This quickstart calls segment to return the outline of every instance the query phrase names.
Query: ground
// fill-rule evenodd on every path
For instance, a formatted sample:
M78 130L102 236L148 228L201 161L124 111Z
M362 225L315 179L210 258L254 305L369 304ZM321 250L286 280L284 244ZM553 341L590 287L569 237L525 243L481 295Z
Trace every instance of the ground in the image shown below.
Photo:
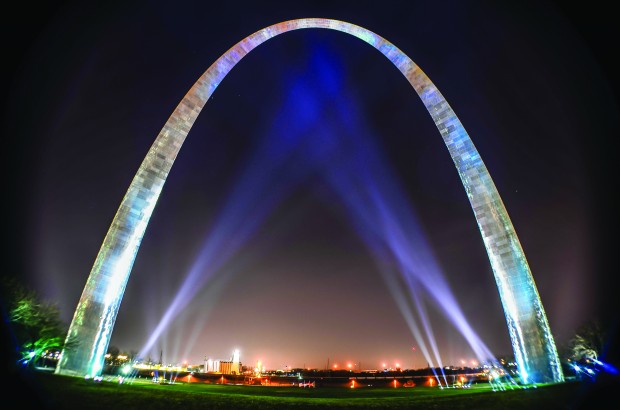
M101 382L38 372L28 373L23 386L30 390L29 394L20 395L23 401L33 400L37 408L60 409L86 409L133 408L165 409L181 408L185 410L197 408L232 409L281 409L285 408L304 409L332 408L343 409L400 409L404 408L433 409L539 409L615 409L614 400L610 400L618 380L605 380L600 382L576 381L533 388L502 391L493 391L488 384L473 386L468 389L444 389L421 387L389 389L383 388L363 388L357 389L335 388L316 388L216 385L193 383L157 384L145 379L128 380L120 385L117 377L108 377Z

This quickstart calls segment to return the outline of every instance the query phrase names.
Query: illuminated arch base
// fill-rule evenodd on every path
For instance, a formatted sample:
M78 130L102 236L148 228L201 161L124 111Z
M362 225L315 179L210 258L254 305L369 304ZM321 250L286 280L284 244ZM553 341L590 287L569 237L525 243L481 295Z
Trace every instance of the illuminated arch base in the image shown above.
M83 376L101 374L106 352L121 300L139 247L154 208L173 163L191 127L211 95L230 70L249 52L264 42L280 34L299 29L312 28L332 29L352 35L371 45L388 58L408 80L421 99L435 123L455 164L473 209L492 267L503 306L518 368L523 382L562 382L563 376L554 341L532 276L523 251L507 212L488 171L462 124L437 88L414 62L390 42L370 31L352 24L331 19L310 18L287 21L267 27L243 39L219 58L195 83L176 108L157 137L141 165L119 207L95 261L76 310L66 340L78 340L76 344L67 346L56 369L56 373Z

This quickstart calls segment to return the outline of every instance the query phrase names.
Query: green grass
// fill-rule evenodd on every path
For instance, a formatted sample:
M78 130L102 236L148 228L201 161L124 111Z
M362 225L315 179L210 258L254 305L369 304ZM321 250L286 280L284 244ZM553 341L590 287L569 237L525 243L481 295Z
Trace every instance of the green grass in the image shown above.
M43 402L40 407L55 409L252 409L256 410L269 409L462 409L573 409L606 408L598 404L593 406L592 382L587 384L576 382L497 392L493 392L488 385L478 385L468 389L441 389L428 387L398 388L314 388L259 386L234 386L191 383L156 384L144 379L137 379L130 383L120 384L114 381L93 382L77 378L44 373L35 373L31 386L30 398L37 395Z

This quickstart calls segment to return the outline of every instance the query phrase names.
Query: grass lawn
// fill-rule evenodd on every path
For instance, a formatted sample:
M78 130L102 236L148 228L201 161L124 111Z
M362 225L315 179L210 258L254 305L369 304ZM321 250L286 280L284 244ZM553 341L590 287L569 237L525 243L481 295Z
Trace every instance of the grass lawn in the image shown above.
M399 388L394 389L365 387L356 389L338 388L315 388L217 385L192 383L158 384L143 379L121 384L115 381L96 382L48 373L34 372L22 384L25 395L17 395L24 404L13 407L1 407L27 409L26 402L35 401L34 406L44 409L271 409L434 409L545 409L618 409L620 400L609 400L609 393L620 396L620 391L611 383L574 382L523 389L495 392L487 385L477 385L467 389L443 389L427 387Z

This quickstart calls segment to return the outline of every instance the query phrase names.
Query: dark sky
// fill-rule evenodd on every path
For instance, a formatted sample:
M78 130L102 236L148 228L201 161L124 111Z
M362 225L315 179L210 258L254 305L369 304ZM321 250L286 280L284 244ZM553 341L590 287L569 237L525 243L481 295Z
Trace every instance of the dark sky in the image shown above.
M498 6L495 2L257 2L212 6L178 2L105 2L96 7L71 2L42 6L35 13L23 6L2 29L5 74L3 136L6 270L58 303L68 324L109 224L139 164L171 112L198 77L225 51L249 34L269 25L293 18L322 17L344 20L372 30L398 46L429 75L462 121L488 167L509 212L531 266L556 342L562 347L580 324L596 319L615 331L618 318L608 280L615 272L613 239L617 220L612 194L616 188L611 147L618 115L611 14L590 1L584 10L539 1ZM127 351L141 348L178 289L218 220L218 213L264 139L285 133L278 120L304 115L308 101L327 112L321 126L334 131L342 119L329 110L329 96L292 95L291 84L321 89L327 80L313 69L317 60L327 72L337 72L348 107L361 112L360 133L371 134L415 210L435 256L473 328L497 355L511 352L500 301L473 214L445 146L415 92L389 61L363 42L339 32L304 30L277 37L250 53L222 82L195 124L173 168L143 240L119 313L111 344ZM237 347L245 364L260 360L273 367L359 362L366 368L399 361L407 367L424 365L422 356L410 350L415 342L365 245L347 219L346 210L316 173L311 173L275 204L264 222L203 289L153 348L154 355L162 349L166 360L199 362L206 356L224 359ZM444 363L455 364L472 356L457 332L430 307Z

